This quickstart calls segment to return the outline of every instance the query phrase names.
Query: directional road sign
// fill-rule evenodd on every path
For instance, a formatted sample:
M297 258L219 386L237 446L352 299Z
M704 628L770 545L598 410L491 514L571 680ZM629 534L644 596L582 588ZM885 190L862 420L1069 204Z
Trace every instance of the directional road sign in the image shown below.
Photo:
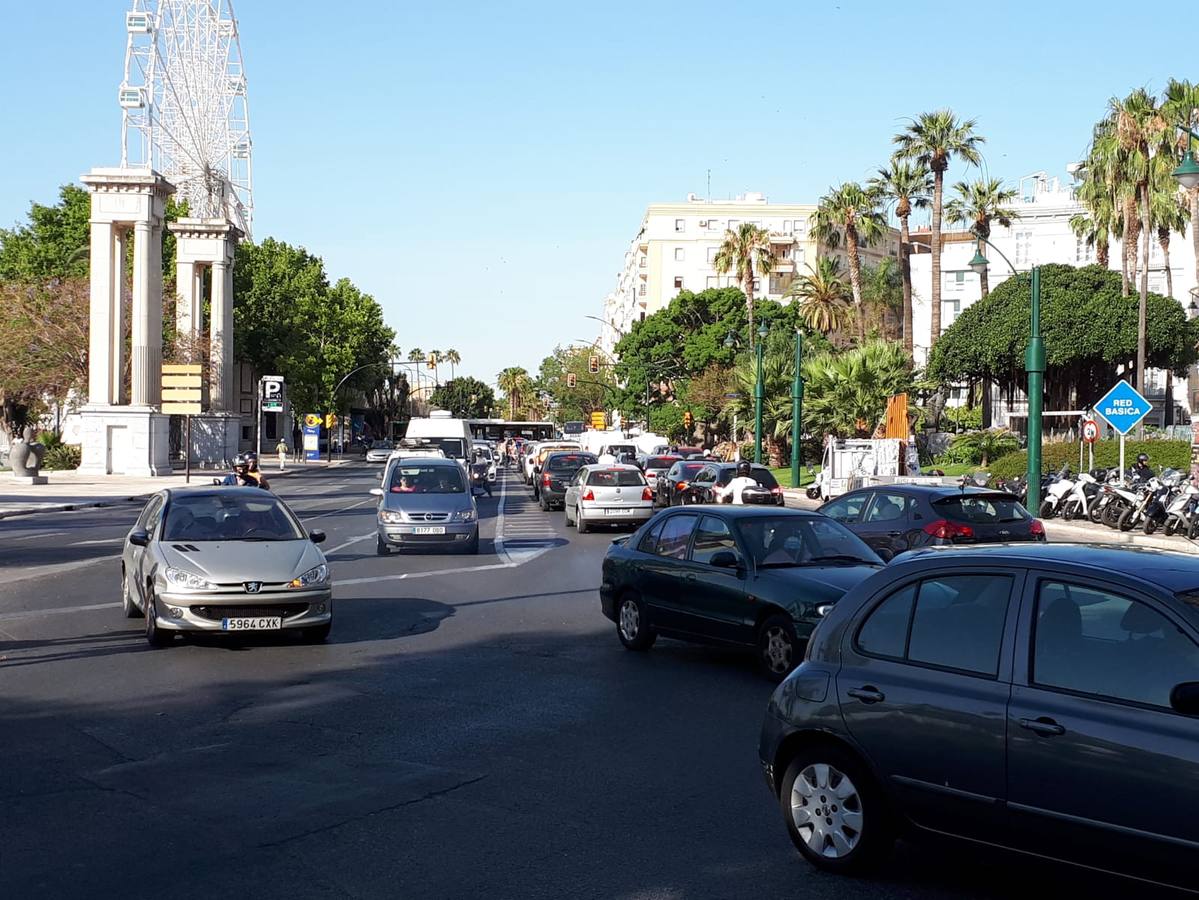
M1122 436L1127 435L1153 408L1151 403L1125 380L1122 379L1095 404L1094 410L1100 415Z

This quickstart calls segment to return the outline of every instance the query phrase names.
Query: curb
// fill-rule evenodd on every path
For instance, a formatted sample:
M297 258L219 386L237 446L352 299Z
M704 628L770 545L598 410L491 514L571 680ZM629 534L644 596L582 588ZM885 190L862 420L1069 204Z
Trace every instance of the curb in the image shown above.
M36 508L0 511L0 519L4 519L34 514L70 511L93 508L104 508L123 503L131 503L144 502L148 494L124 497L118 496L110 497L97 501L91 501L77 502L40 506Z

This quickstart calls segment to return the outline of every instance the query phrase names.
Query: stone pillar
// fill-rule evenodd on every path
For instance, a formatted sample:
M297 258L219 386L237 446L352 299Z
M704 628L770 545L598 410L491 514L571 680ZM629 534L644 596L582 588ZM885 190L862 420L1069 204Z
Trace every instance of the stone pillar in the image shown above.
M113 271L113 225L108 222L92 220L91 225L90 265L89 370L89 403L107 405L117 401L113 391L114 369L112 353L113 337L113 286L115 282Z
M177 261L177 299L176 318L177 332L182 337L186 336L194 341L203 331L203 266L192 261Z
M127 245L127 229L114 225L113 232L114 242L112 270L112 299L110 316L111 348L110 354L111 366L111 402L120 405L128 402L124 376L125 350L124 336L125 316L125 296L124 273Z
M153 332L152 293L150 285L152 256L151 252L152 230L149 222L137 222L134 228L132 320L132 380L131 401L134 406L148 406L155 402L155 370L161 373L161 327L156 336Z
M231 270L223 259L213 263L212 269L210 369L211 399L212 411L220 413L233 412L232 405L233 372Z

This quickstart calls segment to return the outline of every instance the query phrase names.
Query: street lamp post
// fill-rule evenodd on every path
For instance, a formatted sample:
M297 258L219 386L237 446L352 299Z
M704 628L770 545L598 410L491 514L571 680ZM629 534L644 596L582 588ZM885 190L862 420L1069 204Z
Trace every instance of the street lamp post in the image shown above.
M1035 516L1039 512L1040 503L1041 457L1044 375L1046 365L1044 343L1040 331L1040 266L1033 266L1030 271L1031 281L1030 337L1025 356L1028 403L1027 490L1026 505ZM971 269L980 275L986 268L989 262L983 255L980 247L969 263ZM1017 270L1003 252L986 238L978 237L980 242L989 246L998 253L1016 276Z
M763 346L769 331L763 321L757 332L758 340L756 348L756 359L755 408L755 464L762 464L762 429L764 390L763 377Z
M802 358L802 332L797 329L796 334L795 357L795 368L792 389L792 442L791 465L791 483L793 488L800 488L801 448L801 437L802 433L801 422L804 387L801 368Z

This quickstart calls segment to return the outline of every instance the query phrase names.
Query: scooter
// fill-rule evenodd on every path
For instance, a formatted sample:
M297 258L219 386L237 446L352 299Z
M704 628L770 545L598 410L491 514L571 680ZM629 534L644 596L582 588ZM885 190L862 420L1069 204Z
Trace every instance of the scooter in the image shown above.
M1189 535L1192 525L1196 520L1196 511L1199 507L1199 487L1195 486L1194 479L1188 479L1186 483L1173 497L1166 510L1163 530L1166 535L1172 535L1176 533Z
M1178 487L1182 480L1182 474L1176 469L1165 469L1158 478L1159 484L1153 491L1144 511L1143 531L1147 535L1153 534L1158 527L1165 525L1168 517L1167 508L1173 505L1176 493L1181 494Z
M1039 514L1040 518L1045 519L1054 518L1062 508L1065 500L1073 491L1076 483L1070 479L1070 471L1069 466L1064 466L1049 482L1042 493L1043 498L1040 505Z
M472 463L470 467L470 479L472 495L482 492L486 492L489 497L492 496L492 485L488 477L488 465L485 461L484 462Z

